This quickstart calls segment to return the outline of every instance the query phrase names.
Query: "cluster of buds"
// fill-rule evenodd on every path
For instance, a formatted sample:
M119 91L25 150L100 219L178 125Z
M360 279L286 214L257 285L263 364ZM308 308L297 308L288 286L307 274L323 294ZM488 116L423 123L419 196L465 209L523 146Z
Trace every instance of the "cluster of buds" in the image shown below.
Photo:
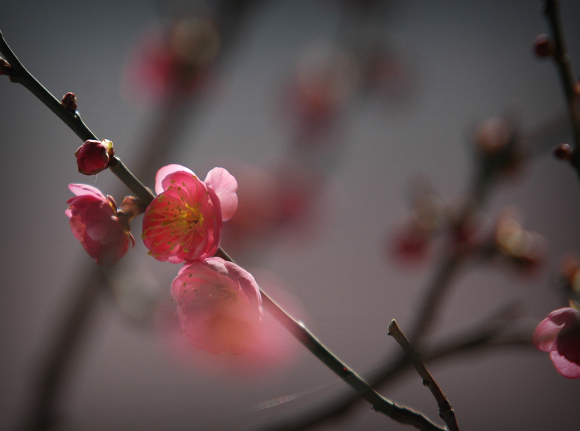
M129 91L129 96L138 99L147 98L155 101L162 100L178 95L182 97L191 95L198 89L204 78L220 52L222 45L222 38L216 23L209 17L201 15L184 16L155 32L149 31L146 37L140 43L131 59L125 72L125 86Z
M515 208L511 207L504 210L495 224L494 237L495 249L505 258L519 268L527 270L532 270L536 268L545 260L546 250L546 241L543 236L535 232L531 232L524 229L521 224L521 215Z
M402 263L407 264L419 263L425 260L428 256L435 237L438 233L442 232L449 222L449 212L443 200L434 192L429 188L423 185L420 185L421 190L417 192L412 201L411 206L411 211L396 232L393 239L390 242L391 251L395 258Z

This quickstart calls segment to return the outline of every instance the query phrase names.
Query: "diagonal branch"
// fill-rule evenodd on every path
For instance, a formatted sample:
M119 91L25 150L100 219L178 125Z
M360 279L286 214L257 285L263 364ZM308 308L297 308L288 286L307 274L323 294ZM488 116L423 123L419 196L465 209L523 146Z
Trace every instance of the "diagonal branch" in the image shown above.
M383 413L399 423L410 425L422 431L443 431L444 429L434 423L422 414L406 407L399 406L376 391L361 377L346 365L315 337L304 325L293 318L261 290L264 307L313 354L357 392L359 396L368 401L374 410ZM14 74L10 78L12 82L20 83L28 89L48 107L83 140L96 139L77 114L72 114L43 86L25 69L9 47L0 32L0 52L5 55L10 64L14 69ZM112 172L134 193L147 205L154 197L153 193L140 182L117 157L111 167ZM233 262L232 258L220 247L216 255Z

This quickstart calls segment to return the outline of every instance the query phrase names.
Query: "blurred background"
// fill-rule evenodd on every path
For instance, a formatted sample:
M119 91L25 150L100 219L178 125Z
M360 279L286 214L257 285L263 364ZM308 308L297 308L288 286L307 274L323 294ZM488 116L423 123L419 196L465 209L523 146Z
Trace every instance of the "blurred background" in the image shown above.
M493 220L507 205L517 205L525 215L524 226L548 239L548 255L535 271L521 271L504 264L469 267L456 275L432 334L437 338L474 325L507 303L516 303L519 315L533 324L566 303L553 281L561 256L568 250L580 251L580 184L572 169L554 159L549 150L567 137L567 128L555 127L540 139L533 133L565 114L561 88L553 64L534 57L531 47L536 35L547 31L539 1L234 1L230 2L78 1L41 1L2 2L0 28L19 59L58 99L70 90L78 96L78 110L95 135L114 141L116 154L151 188L157 168L169 163L185 164L203 178L213 166L224 166L239 179L240 213L226 226L222 245L272 296L306 324L338 356L364 376L399 351L387 334L388 323L395 318L403 330L411 327L417 306L438 262L436 250L413 262L393 250L417 184L426 184L448 203L459 202L473 175L473 131L478 123L494 115L510 115L533 147L524 169L493 190L484 212ZM72 235L65 213L69 182L91 183L120 202L129 191L108 171L91 178L78 174L73 154L81 142L58 118L21 86L0 78L3 209L1 228L0 349L0 430L16 430L30 416L40 371L86 282L104 279L82 318L53 398L59 430L240 430L297 417L351 390L265 315L272 355L246 358L217 357L190 350L179 331L168 289L180 266L153 261L141 244L138 218L132 228L138 243L116 267L101 274ZM429 367L455 409L461 430L511 429L577 429L580 384L556 373L547 355L529 346L454 356ZM408 372L381 391L387 397L438 419L437 405L417 375ZM350 414L316 427L321 430L395 430L405 428L361 404ZM580 68L580 3L562 0L564 28L573 65Z

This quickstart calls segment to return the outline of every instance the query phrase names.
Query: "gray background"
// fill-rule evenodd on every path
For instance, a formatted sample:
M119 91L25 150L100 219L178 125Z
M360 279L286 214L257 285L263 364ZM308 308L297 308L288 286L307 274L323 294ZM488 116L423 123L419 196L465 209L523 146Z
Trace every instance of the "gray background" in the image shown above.
M321 199L328 205L314 234L282 234L264 243L263 250L234 257L250 269L259 268L274 272L301 307L303 318L312 331L352 367L363 372L398 348L386 335L387 323L395 317L403 328L410 326L413 307L429 277L431 265L408 272L383 256L385 236L406 213L409 182L417 173L428 177L442 195L453 200L465 190L472 166L468 138L473 123L492 115L515 112L524 131L531 130L563 112L563 98L553 65L536 60L530 51L534 36L547 30L537 1L407 1L393 2L384 21L386 32L402 55L413 78L413 95L404 103L378 97L357 97L348 107L341 125L342 147L332 160L329 185ZM23 88L0 80L0 134L2 153L0 177L3 193L0 253L0 430L11 430L26 412L35 370L71 298L72 281L89 260L70 232L64 212L71 182L90 182L108 193L119 189L116 178L106 171L94 179L78 175L72 154L80 142L57 118ZM172 359L156 328L134 322L124 314L110 296L103 296L79 347L62 396L63 430L231 430L268 419L289 417L348 389L308 353L299 351L285 368L249 375L220 376L196 366L180 366ZM285 152L294 138L290 124L280 112L280 96L302 48L315 39L339 35L338 9L332 1L269 1L256 8L246 21L209 94L200 102L168 161L187 165L203 176L210 167L239 160L257 164ZM121 94L122 73L135 44L159 17L152 2L122 1L5 2L0 9L0 30L26 67L56 96L75 91L84 120L99 137L111 139L127 166L138 163L142 134L156 111L129 103ZM536 277L521 277L503 268L486 267L461 274L449 296L436 333L464 327L512 299L521 304L522 314L538 321L562 303L551 282L551 272L563 250L579 248L580 187L573 171L544 152L536 156L519 180L498 190L490 201L490 215L512 202L525 210L527 228L544 234L550 242L550 260ZM431 370L452 402L462 429L577 430L580 383L559 377L545 354L527 349L464 357L434 366ZM153 262L140 247L130 252L128 260L170 304L167 291L178 266ZM436 404L417 376L409 374L384 394L437 418ZM338 430L403 429L399 425L364 407L350 417L320 428ZM574 65L580 68L579 3L563 0L565 30ZM263 401L294 394L305 394L297 399L269 409L255 410ZM309 389L326 386L312 395Z

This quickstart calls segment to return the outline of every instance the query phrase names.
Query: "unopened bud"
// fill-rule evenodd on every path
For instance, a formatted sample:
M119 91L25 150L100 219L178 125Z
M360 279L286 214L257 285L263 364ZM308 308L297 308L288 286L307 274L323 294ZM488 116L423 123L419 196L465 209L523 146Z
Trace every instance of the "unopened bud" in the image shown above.
M553 56L555 52L555 47L553 42L548 35L544 34L539 34L535 39L533 45L533 50L538 58L547 58Z
M61 102L63 106L67 108L70 112L75 113L77 109L77 98L74 93L70 92L67 92L63 97Z
M562 143L553 149L553 154L559 159L565 161L571 161L574 156L574 151L572 147L568 144L566 143Z
M106 139L102 141L92 140L85 141L84 144L79 147L75 153L77 159L78 171L83 174L88 175L94 175L109 167L111 159L114 156L113 143Z
M493 154L499 152L505 148L512 138L513 132L512 128L507 120L497 116L495 117L491 117L480 124L476 132L476 141L480 150L486 154Z
M15 73L11 65L4 59L0 57L0 75L4 75L11 76Z

